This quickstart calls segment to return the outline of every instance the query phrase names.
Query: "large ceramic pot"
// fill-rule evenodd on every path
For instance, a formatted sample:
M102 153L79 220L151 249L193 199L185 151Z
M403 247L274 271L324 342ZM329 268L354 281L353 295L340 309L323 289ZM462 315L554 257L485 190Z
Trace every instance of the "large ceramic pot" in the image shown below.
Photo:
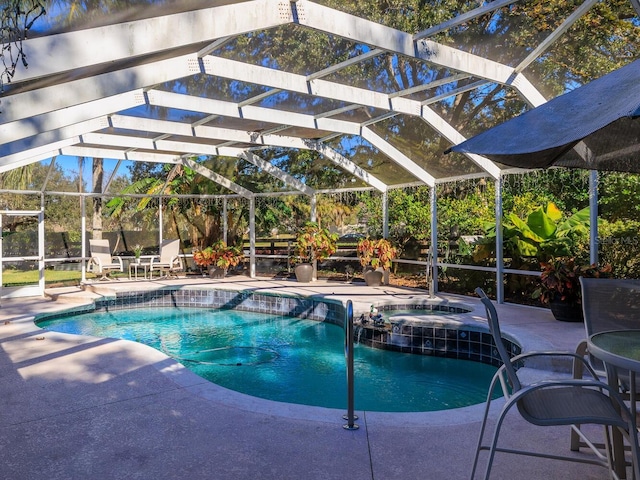
M581 304L569 303L559 300L553 299L549 304L552 312L556 320L567 322L583 322L583 313Z
M308 263L301 263L296 266L294 271L296 276L297 281L303 283L308 283L312 281L313 275L313 268L312 264Z
M382 285L383 276L383 272L379 270L367 270L363 274L365 281L368 286L378 286Z
M223 269L219 267L214 265L210 265L208 268L209 277L212 279L222 279L225 277L226 271Z

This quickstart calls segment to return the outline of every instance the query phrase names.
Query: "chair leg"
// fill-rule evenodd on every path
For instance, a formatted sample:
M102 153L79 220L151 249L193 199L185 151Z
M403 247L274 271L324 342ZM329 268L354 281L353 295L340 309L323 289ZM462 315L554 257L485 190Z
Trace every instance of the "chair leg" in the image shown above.
M485 408L483 418L479 435L472 469L470 479L473 480L476 472L480 452L483 448L482 443L484 435L486 429L486 425L490 409L492 398L493 393L498 382L497 376L494 376L490 385L485 404Z
M579 451L581 444L580 437L576 431L572 428L571 427L570 434L570 450L573 451ZM575 429L580 429L580 425L575 425Z
M477 446L475 453L472 470L471 472L470 479L472 480L474 479L480 452L482 448L482 443L486 426L486 424L490 407L490 398L486 403L483 419L478 439Z
M500 414L497 421L491 443L489 447L489 456L486 467L484 479L487 480L489 479L493 461L495 456L497 445L498 439L500 432L502 424L507 414L510 409L510 405L505 405Z

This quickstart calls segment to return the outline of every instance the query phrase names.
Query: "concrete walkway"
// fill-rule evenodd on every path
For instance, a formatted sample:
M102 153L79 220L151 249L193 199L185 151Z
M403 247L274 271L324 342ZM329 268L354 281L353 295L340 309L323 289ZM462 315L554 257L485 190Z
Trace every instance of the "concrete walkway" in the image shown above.
M41 330L32 323L34 314L68 308L71 303L91 302L96 297L118 289L133 290L176 284L211 284L208 278L170 281L137 282L119 281L99 284L93 292L65 289L47 291L53 301L39 298L3 299L0 309L0 469L0 479L13 480L127 479L170 480L272 480L352 479L359 480L462 479L469 477L483 406L429 413L395 413L359 412L358 430L344 430L343 411L270 402L229 391L201 379L158 351L133 342L60 334ZM545 348L573 349L584 334L582 325L557 323L547 310L500 304L502 327L523 342L524 349ZM351 298L362 306L382 298L423 297L426 293L404 288L359 286L341 283L316 282L303 287L295 282L235 277L224 281L224 288L253 289ZM498 454L494 466L492 479L606 479L609 473L600 467ZM512 445L538 446L543 451L569 453L569 430L531 427L516 414L510 416L501 438ZM451 301L478 306L476 299L446 296ZM484 321L479 307L474 313L476 321Z

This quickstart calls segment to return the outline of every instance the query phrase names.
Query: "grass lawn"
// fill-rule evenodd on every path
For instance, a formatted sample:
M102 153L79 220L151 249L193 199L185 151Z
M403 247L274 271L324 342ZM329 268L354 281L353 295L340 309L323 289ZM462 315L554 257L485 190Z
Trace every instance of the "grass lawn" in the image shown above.
M25 271L9 269L2 271L2 282L5 287L29 285L37 284L38 280L38 270ZM45 272L45 285L48 287L60 286L77 285L80 283L81 271L65 271L51 270L47 269ZM92 278L96 276L87 272L87 278Z

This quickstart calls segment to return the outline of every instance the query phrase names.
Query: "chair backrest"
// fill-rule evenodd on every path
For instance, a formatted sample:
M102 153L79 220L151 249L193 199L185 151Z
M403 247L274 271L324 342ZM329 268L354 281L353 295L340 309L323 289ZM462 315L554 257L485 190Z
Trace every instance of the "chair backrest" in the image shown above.
M169 240L163 240L160 246L160 263L171 263L172 259L179 256L179 239L173 239Z
M580 277L582 297L582 304L585 329L587 338L596 333L614 330L640 329L640 280L626 279L594 278L588 278ZM604 371L605 367L601 360L589 354L589 363L597 370Z
M89 241L91 257L97 257L103 265L108 265L112 263L112 258L109 240L107 239L90 239Z
M498 353L505 367L505 371L513 392L515 392L521 389L521 384L515 370L510 357L502 339L497 311L489 298L481 288L476 288L475 292L480 298L486 310L488 324Z
M586 332L587 336L604 331L634 329L640 329L640 280L632 279L588 278L581 277L582 303Z

